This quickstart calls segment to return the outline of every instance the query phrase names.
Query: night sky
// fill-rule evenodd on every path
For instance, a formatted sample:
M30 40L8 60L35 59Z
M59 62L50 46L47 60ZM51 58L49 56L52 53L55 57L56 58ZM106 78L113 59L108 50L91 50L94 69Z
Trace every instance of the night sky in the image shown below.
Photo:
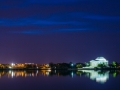
M0 63L12 63L10 62L19 63L31 62L38 63L44 63L55 62L53 63L62 62L86 62L99 56L103 56L110 61L115 61L120 62L120 0L0 0Z

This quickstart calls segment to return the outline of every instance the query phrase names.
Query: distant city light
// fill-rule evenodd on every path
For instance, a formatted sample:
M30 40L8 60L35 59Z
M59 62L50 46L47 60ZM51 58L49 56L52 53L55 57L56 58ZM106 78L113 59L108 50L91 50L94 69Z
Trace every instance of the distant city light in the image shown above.
M49 67L49 64L46 64L46 67Z
M13 67L8 67L11 69Z
M71 65L72 66L74 66L73 62Z
M12 63L10 64L13 66L16 64Z

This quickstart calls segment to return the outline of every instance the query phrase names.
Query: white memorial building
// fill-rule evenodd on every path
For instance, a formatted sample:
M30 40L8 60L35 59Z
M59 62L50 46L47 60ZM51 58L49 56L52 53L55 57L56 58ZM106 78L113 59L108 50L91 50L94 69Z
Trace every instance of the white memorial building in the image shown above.
M98 57L94 60L91 60L90 63L90 67L93 68L98 66L98 64L105 64L103 65L108 66L108 60L107 60L103 57Z

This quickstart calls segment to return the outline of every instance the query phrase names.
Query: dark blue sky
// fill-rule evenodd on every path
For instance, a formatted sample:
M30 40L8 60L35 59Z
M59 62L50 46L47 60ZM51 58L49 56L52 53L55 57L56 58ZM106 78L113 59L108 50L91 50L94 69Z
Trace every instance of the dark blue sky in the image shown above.
M103 56L111 61L116 61L120 62L119 53L120 55L120 1L118 0L63 0L0 0L0 63L23 62L48 63L51 62L85 62L91 60L89 59L94 59L99 56Z

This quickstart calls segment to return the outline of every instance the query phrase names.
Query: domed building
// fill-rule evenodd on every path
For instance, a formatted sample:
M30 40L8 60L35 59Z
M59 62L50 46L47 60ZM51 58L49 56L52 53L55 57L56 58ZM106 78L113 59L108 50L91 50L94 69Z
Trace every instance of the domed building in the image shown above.
M108 66L108 60L107 60L103 57L98 57L94 60L91 60L90 63L90 67L94 68L95 67L96 67L100 64L105 64L103 65Z

